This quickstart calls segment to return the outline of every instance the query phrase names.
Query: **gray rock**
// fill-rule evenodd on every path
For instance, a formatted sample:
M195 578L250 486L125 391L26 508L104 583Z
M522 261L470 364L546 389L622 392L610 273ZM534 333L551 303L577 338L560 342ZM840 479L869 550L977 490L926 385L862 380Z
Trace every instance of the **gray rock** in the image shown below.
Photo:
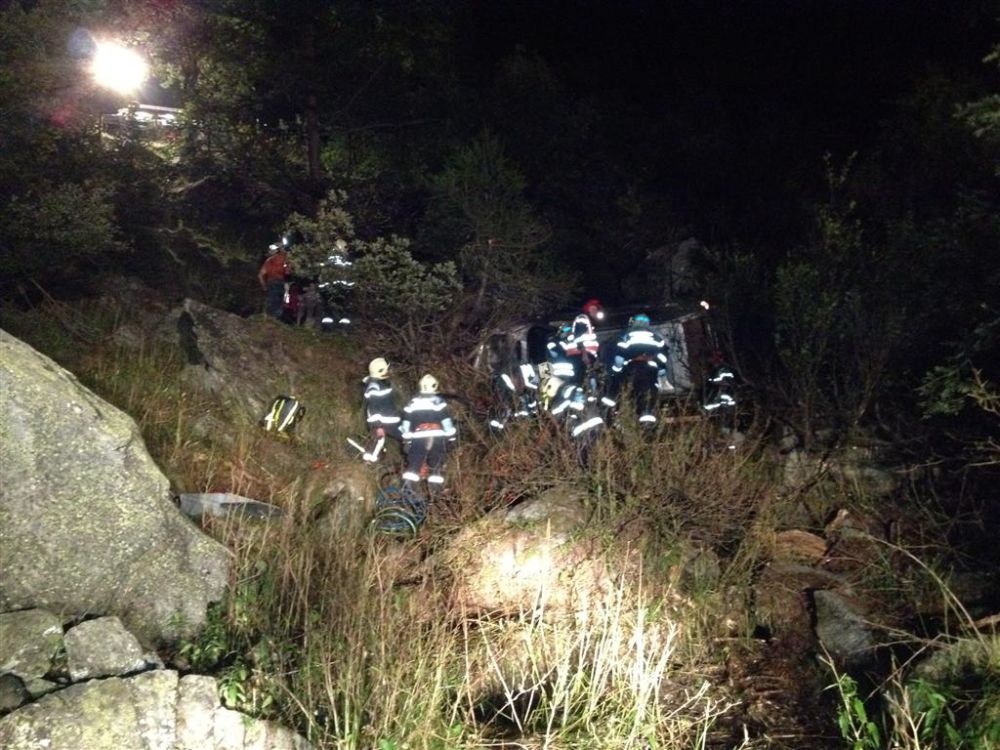
M813 594L816 621L815 632L822 645L840 667L852 670L865 668L871 665L877 643L873 629L867 620L861 607L856 601L836 592L828 590L815 590Z
M159 662L154 655L146 654L135 636L128 632L117 616L109 616L83 622L67 631L64 637L69 675L74 682L93 678L128 674L149 668Z
M0 746L8 750L220 750L309 750L309 744L294 732L270 722L263 722L219 706L215 681L209 677L189 676L180 679L176 671L157 670L126 678L115 677L78 684L47 696L0 719Z
M721 577L721 565L718 556L709 546L686 540L680 543L680 580L684 591L691 593L696 593L714 590L717 586Z
M97 750L103 748L121 750L172 750L175 733L176 702L178 675L171 671L147 672L130 679L113 678L77 684L46 696L0 719L0 745L8 750Z
M506 511L505 521L510 524L523 524L555 521L561 526L575 527L584 525L588 519L583 504L583 497L572 488L557 486L546 491L537 497L526 500Z
M42 677L50 670L52 660L63 644L63 629L60 619L50 612L39 609L25 610L0 614L0 673L12 673L26 681Z
M973 684L972 675L984 681L991 671L995 671L996 638L962 638L943 646L935 644L938 648L916 666L908 679L921 679L936 685L948 685L963 681Z
M616 579L633 549L615 550L622 558L616 560L603 541L583 533L588 515L578 492L570 488L555 488L508 511L498 511L462 528L428 563L451 579L451 606L471 612L499 612L512 613L539 612L556 617L574 613L615 589Z
M183 376L186 383L197 390L213 394L230 407L233 418L256 421L261 418L274 397L280 393L288 392L294 395L297 367L286 346L280 330L275 332L233 314L204 305L194 300L186 299L181 307L170 314L175 321L179 345L186 354L187 364Z
M52 681L40 678L36 678L25 682L25 686L32 699L38 698L66 686Z
M823 476L828 469L823 460L802 450L792 450L783 457L783 482L786 487L798 488L814 482Z
M868 497L883 497L892 494L899 489L901 482L900 476L889 469L863 459L856 458L850 455L840 456L830 462L831 474L859 496Z
M319 473L314 481L308 484L306 490L308 497L319 495L320 499L313 507L309 520L319 532L336 536L344 534L351 535L358 533L371 520L374 509L375 490L365 486L371 479L362 475L353 476L348 472L357 471L358 467L349 467L343 471L338 471L335 477L326 482L324 487Z
M178 699L177 726L177 741L180 747L187 748L213 747L215 734L215 712L219 705L217 686L214 678L198 675L188 675L181 679Z
M31 699L31 694L26 687L24 682L16 675L12 673L0 674L0 715L4 714L20 706L24 703Z
M7 333L0 330L0 473L3 477L0 498L0 609L43 607L66 617L111 613L119 615L131 631L147 642L192 634L204 620L207 603L220 599L227 579L229 553L180 514L168 497L168 482L148 454L133 420L82 386L69 372Z

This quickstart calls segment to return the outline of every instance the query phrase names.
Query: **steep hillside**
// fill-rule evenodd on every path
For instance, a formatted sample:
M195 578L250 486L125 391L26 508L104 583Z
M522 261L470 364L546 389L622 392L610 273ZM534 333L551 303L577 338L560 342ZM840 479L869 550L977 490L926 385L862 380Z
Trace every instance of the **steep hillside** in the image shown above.
M363 463L346 438L365 441L360 393L368 359L377 354L402 362L404 353L371 351L363 328L330 334L226 313L191 300L167 300L135 282L120 281L110 294L69 305L52 301L32 310L3 309L2 326L65 365L91 388L136 418L151 454L178 493L228 493L272 504L281 510L269 520L206 515L199 522L236 555L228 594L199 636L168 646L161 658L176 669L216 675L225 705L294 726L321 748L470 748L507 742L513 747L838 747L876 747L861 698L872 687L871 712L890 706L879 731L901 734L929 693L911 683L912 666L961 636L974 647L934 674L956 709L921 731L988 742L997 683L997 577L934 545L942 528L931 510L915 518L911 499L927 487L915 472L880 465L871 457L782 455L753 433L734 451L705 421L669 421L650 434L623 417L581 464L561 428L544 417L495 435L484 427L487 378L454 361L400 365L394 379L407 394L424 370L436 373L453 403L460 439L447 461L448 486L431 500L424 525L412 538L380 534L369 525L380 490L399 483L394 452L378 468ZM307 412L288 439L265 432L258 422L277 395L296 396Z

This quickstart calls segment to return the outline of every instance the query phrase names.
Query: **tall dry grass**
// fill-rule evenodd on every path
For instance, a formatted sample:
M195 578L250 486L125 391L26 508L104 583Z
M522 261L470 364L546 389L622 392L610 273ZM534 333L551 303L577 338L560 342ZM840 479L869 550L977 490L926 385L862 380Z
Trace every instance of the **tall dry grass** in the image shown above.
M730 696L705 678L719 662L713 643L720 600L717 581L687 595L685 607L665 607L679 582L665 573L676 568L678 541L690 538L723 555L739 549L766 492L767 471L741 455L718 449L713 432L703 425L665 425L655 434L642 433L625 417L601 439L587 466L581 465L561 426L543 418L538 424L515 425L501 440L481 428L473 407L458 407L463 438L448 462L452 487L417 540L391 541L315 513L322 484L308 479L319 456L330 470L355 459L338 445L356 429L357 407L345 399L345 378L335 387L319 375L303 377L310 407L309 427L294 442L282 443L260 432L251 420L234 420L223 406L182 386L180 356L168 347L122 345L111 336L116 320L94 323L99 334L85 344L62 341L63 363L101 394L137 419L150 450L175 487L193 491L227 491L273 502L287 511L280 523L207 522L206 529L233 550L235 563L229 595L199 640L183 646L174 657L218 676L227 703L257 715L279 718L303 731L321 748L355 749L454 748L500 745L547 748L705 748L735 707ZM653 538L642 579L620 578L612 596L574 618L547 618L535 612L495 620L450 609L446 582L413 575L420 562L461 525L567 481L583 490L595 523L612 536L636 527L652 528Z
M734 706L728 696L697 675L687 619L662 608L663 587L623 580L602 605L573 617L546 618L543 610L497 619L447 609L447 584L427 579L414 583L412 573L422 541L394 542L356 530L301 525L305 510L288 515L283 523L267 526L230 523L215 531L236 553L240 571L227 606L228 637L237 650L257 656L246 678L244 709L261 712L253 698L279 696L263 706L304 731L323 748L473 748L514 738L524 746L554 748L705 747L716 722Z

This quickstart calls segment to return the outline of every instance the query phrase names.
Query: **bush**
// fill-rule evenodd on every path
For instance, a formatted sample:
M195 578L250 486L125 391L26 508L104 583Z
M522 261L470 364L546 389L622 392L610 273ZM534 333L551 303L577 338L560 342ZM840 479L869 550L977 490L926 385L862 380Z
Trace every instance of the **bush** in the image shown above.
M0 258L0 274L27 277L43 274L48 277L72 272L83 262L95 263L106 254L126 251L127 246L118 238L112 199L114 191L111 187L92 183L62 183L53 186L45 192L10 199L4 211L0 212L0 244L5 249Z

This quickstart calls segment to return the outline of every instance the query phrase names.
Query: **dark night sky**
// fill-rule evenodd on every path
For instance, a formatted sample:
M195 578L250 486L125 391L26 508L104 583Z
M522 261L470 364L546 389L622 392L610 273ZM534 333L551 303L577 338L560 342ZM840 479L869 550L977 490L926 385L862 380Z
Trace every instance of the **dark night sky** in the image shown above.
M853 139L869 132L889 103L930 66L975 71L995 38L1000 7L978 0L747 0L741 2L718 0L626 0L590 2L578 0L517 0L476 4L462 32L470 58L479 61L484 71L518 44L544 58L576 93L619 96L654 116L706 96L717 97L737 111L757 107L780 107L832 134L839 133Z

